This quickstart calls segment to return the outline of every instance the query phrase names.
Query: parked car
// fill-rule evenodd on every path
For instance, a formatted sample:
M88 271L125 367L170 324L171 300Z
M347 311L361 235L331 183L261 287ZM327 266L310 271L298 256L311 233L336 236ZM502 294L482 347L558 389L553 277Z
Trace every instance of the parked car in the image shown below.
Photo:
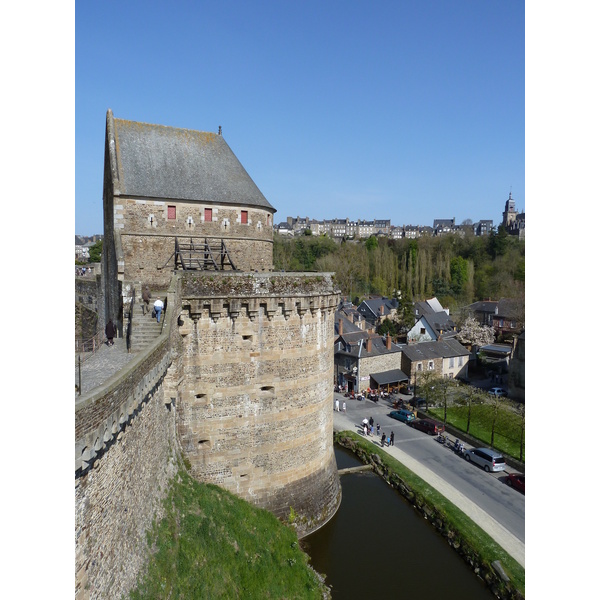
M389 413L389 416L400 421L408 423L409 422L415 420L415 416L413 412L409 410L405 409L399 409L401 410L396 410Z
M445 427L441 424L437 423L430 419L416 419L407 423L412 427L419 430L432 435L444 432Z
M518 473L508 473L506 484L510 486L523 493L525 493L525 475Z
M407 395L413 395L414 393L414 386L412 385L406 384L402 384L399 389L399 393Z
M420 397L415 397L410 400L409 404L415 408L417 409L421 409L426 408L427 404L426 400L424 398Z
M507 391L502 388L496 387L490 389L488 393L493 396L498 397L503 397L507 396Z
M465 452L465 458L468 462L472 462L484 468L486 472L494 471L495 472L505 470L505 460L503 456L494 450L489 448L476 448L474 449L470 449Z

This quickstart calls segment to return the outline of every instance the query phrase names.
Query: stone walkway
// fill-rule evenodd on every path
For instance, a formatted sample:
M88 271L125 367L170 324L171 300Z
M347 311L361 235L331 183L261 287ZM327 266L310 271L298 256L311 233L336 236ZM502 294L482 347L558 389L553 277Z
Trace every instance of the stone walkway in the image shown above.
M137 355L127 351L125 338L115 338L113 346L108 346L104 343L96 353L90 356L82 355L81 374L82 395L84 395L105 382L116 373L120 370ZM76 354L75 359L75 383L77 386L79 377L78 370L78 357ZM79 394L75 390L75 399L79 399Z

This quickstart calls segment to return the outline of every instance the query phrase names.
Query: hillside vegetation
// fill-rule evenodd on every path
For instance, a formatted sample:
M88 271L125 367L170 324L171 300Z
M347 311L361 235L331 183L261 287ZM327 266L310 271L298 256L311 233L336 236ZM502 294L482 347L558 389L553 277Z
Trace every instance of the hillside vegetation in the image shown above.
M525 274L525 243L507 234L502 226L488 236L477 237L468 233L464 236L452 235L396 240L372 237L367 240L337 242L325 236L304 236L287 238L274 234L274 269L290 271L334 271L342 293L356 302L371 294L392 297L397 291L401 293L403 301L410 302L436 296L442 304L453 310L481 299L524 296Z
M140 577L137 588L130 593L131 600L183 599L268 599L309 600L331 597L320 577L308 564L308 557L300 548L295 530L281 523L271 513L257 508L214 485L197 483L182 467L173 480L165 503L166 515L148 534L149 557L147 571Z

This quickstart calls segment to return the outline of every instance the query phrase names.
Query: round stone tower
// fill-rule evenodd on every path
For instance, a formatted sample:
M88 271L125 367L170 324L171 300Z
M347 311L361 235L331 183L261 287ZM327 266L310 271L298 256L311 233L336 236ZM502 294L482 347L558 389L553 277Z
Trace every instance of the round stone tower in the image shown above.
M196 477L202 481L218 484L285 520L294 514L298 535L303 536L323 525L336 511L341 500L341 488L334 455L332 433L334 312L340 297L333 287L331 274L275 274L222 273L218 275L185 275L182 279L182 312L179 320L183 346L177 369L180 380L176 403L179 441Z

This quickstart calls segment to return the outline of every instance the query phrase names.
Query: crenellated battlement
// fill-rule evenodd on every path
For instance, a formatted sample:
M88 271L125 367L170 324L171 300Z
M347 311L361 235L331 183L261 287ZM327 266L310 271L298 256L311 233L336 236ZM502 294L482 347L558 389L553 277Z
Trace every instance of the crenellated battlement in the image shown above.
M270 320L277 314L281 314L287 321L293 313L301 318L308 312L313 316L319 311L335 312L339 297L339 292L335 290L332 273L307 274L285 273L232 273L222 272L217 274L185 274L182 278L182 289L183 307L194 321L206 316L215 321L225 317L236 321L242 314L253 322L261 312Z

